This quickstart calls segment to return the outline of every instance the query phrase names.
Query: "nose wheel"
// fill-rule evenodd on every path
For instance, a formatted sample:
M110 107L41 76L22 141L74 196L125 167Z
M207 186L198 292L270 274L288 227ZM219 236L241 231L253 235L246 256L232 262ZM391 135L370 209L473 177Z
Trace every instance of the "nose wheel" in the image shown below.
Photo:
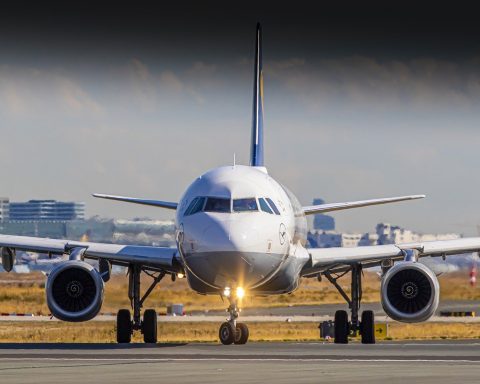
M238 323L234 325L229 322L225 322L221 324L219 331L219 339L223 345L240 344L246 344L248 340L249 336L249 331L248 326L244 323Z
M234 325L229 322L225 322L221 324L219 331L219 338L222 344L227 345L234 343L236 334L236 329Z
M234 343L237 344L246 344L248 340L249 336L249 330L246 324L244 323L237 323L236 326L236 331Z

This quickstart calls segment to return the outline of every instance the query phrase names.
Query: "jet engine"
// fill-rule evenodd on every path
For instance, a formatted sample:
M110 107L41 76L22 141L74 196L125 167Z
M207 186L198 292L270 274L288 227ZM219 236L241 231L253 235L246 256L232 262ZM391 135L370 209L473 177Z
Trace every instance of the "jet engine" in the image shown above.
M104 294L104 284L100 275L94 267L87 263L82 261L71 260L62 263L54 268L48 276L46 287L46 294L47 304L53 316L64 321L77 322L90 320L98 314L102 306Z
M438 307L439 301L439 286L438 281L434 273L427 267L421 263L413 262L399 262L389 269L382 278L381 291L381 299L383 308L387 315L395 320L403 322L421 322L426 320L432 316Z

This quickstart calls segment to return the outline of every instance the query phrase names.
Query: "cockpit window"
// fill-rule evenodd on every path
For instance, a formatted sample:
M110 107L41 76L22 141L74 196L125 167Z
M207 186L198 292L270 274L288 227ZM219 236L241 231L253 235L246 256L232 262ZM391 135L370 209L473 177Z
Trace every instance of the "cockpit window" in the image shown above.
M261 210L270 214L273 214L273 212L271 208L270 208L268 204L265 200L264 198L259 198L259 202L260 208Z
M270 206L275 213L276 215L280 215L280 212L274 203L270 198L266 198L266 199L268 202Z
M241 199L234 199L233 202L233 211L236 212L254 211L258 211L258 208L257 203L255 198L245 198Z
M218 198L208 197L205 206L204 211L209 212L230 212L230 199L224 198Z
M205 197L197 197L192 200L192 201L185 212L185 216L192 215L196 213L201 211L203 207L205 201Z

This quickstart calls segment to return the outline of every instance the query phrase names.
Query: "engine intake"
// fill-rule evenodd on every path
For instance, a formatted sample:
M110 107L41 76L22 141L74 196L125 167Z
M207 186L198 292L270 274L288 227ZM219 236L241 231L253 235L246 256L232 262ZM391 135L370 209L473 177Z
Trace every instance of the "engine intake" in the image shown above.
M48 277L46 287L46 292L47 304L53 316L61 320L72 322L86 321L91 319L97 315L101 308L103 302L104 290L104 284L100 275L93 266L85 262L73 260L62 263L51 271Z
M413 262L401 262L396 264L386 272L382 280L381 292L382 306L387 315L395 320L405 322L419 322L424 321L431 317L438 307L439 301L439 286L438 281L434 273L427 267L421 263Z

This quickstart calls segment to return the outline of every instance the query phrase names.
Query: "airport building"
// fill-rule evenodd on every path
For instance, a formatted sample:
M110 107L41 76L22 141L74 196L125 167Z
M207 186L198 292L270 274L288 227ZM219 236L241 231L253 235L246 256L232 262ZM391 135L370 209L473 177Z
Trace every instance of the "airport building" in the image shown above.
M313 226L314 230L333 231L335 230L335 221L333 217L328 215L322 214L315 214L314 217L313 222ZM317 198L313 200L313 205L320 205L325 203L324 199L319 198Z
M9 199L4 197L0 197L0 222L8 221L9 219Z
M313 248L351 247L375 245L393 244L415 242L425 241L446 240L458 239L462 236L456 233L436 234L422 234L397 226L392 225L388 223L377 224L375 233L342 233L334 231L309 231L308 236L309 246Z
M85 220L85 203L81 202L62 202L54 200L31 200L27 202L11 202L9 205L9 221L62 221Z
M457 239L461 237L460 235L455 233L437 234L423 234L399 227L400 226L394 226L388 223L379 223L376 227L376 233L378 236L378 245L388 244L405 243L414 242L425 241L448 240Z

